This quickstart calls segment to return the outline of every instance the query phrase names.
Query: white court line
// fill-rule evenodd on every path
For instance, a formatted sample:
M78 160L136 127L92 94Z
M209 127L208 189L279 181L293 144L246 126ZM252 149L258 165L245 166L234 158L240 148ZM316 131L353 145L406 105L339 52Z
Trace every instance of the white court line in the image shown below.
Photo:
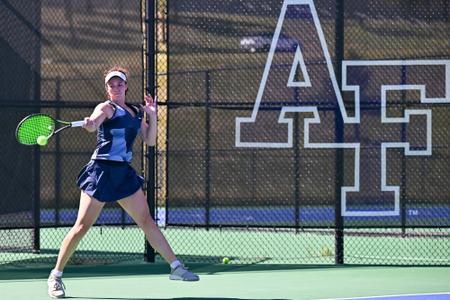
M399 297L416 296L435 295L449 295L449 300L450 298L450 292L441 292L439 293L430 293L410 294L403 294L383 295L372 296L356 297L336 298L332 298L314 299L317 300L347 300L366 299L390 297Z
M380 256L360 255L348 255L347 258L364 259L385 260L399 260L412 261L441 262L449 262L449 260L448 259L434 258L414 257L409 257L401 256L403 257L387 256Z

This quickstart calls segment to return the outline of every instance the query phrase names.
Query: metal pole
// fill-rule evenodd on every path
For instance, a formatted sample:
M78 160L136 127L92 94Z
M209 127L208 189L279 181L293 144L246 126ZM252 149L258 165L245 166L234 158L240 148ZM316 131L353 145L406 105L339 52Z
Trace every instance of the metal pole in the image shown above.
M301 177L300 170L300 145L298 136L299 134L299 115L297 112L294 116L294 138L293 136L294 146L293 150L294 152L294 206L295 230L298 234L301 224L300 223L300 175ZM294 88L294 97L296 105L299 105L300 101L299 92L299 88Z
M211 161L210 142L210 100L211 96L210 85L210 71L208 70L205 74L206 98L205 103L205 135L205 225L207 230L209 229L210 221L210 205L211 199L210 190L211 192L210 183L210 175Z
M55 207L55 225L60 226L60 218L61 196L61 154L61 146L60 135L55 135L55 176L54 180L55 190L55 199L54 203ZM55 115L57 119L61 119L60 113L61 109L60 105L61 97L61 88L62 80L59 75L56 80L56 101L57 105Z
M154 97L155 85L155 7L156 5L155 0L145 0L145 14L144 16L145 20L144 25L145 35L144 48L145 54L143 57L146 71L143 80L145 84L145 89L144 93L151 93ZM150 146L145 148L146 155L144 155L147 163L147 180L146 189L147 201L152 218L155 220L155 146ZM155 262L155 251L146 239L145 246L144 260L148 262Z
M32 201L32 207L34 223L33 232L33 252L38 253L40 252L40 199L40 169L41 159L39 146L34 146L34 154L33 179L34 185ZM42 35L37 35L38 44L35 48L35 57L36 61L34 63L35 70L33 73L33 100L40 103L41 99L41 71L40 67L41 55ZM36 28L40 33L41 21L41 1L36 1L35 3L36 7L34 13L37 15ZM40 106L37 110L40 111Z
M407 188L406 179L406 162L405 155L401 155L401 197L400 202L401 208L400 212L401 216L401 227L402 235L405 236L406 232L406 211L407 207L406 186ZM407 81L407 74L406 67L407 66L403 65L401 71L401 85L405 85ZM402 89L401 94L401 100L402 112L407 108L406 97L406 91ZM402 122L401 129L401 138L403 144L406 140L406 124Z
M343 149L336 149L336 174L335 197L335 264L344 264L344 223L341 210L341 189L343 185L343 178L344 160ZM335 50L336 66L335 70L337 83L340 89L342 81L342 61L344 57L344 0L338 0L336 3ZM335 135L336 143L342 143L344 138L343 131L343 119L338 107L335 108Z

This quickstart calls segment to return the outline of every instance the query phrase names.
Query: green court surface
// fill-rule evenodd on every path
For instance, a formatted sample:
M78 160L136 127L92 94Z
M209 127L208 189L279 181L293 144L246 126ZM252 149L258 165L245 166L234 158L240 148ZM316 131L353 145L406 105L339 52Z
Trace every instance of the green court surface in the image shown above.
M186 282L172 281L168 279L168 266L161 262L153 264L137 262L133 263L93 266L67 266L64 276L67 298L71 299L138 300L163 299L311 299L326 299L381 296L390 295L407 295L413 299L450 299L450 267L389 267L367 266L313 266L256 264L250 265L224 264L188 264L191 270L202 276L199 282ZM50 267L42 265L31 267L18 267L4 266L0 268L0 300L30 300L49 299L46 293L46 280ZM422 298L414 298L410 295L422 295ZM440 298L433 298L431 294L438 295Z

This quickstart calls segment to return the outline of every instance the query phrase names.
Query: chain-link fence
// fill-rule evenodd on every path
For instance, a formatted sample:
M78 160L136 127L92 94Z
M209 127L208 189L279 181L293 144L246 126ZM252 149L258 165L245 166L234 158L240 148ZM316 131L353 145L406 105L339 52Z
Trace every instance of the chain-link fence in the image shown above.
M177 244L192 244L186 254L198 253L203 261L209 252L214 262L218 257L232 255L236 261L298 262L307 263L420 264L448 264L450 211L447 182L449 137L445 130L448 126L449 92L449 2L389 1L206 1L167 1L167 6L159 9L158 44L158 82L162 101L167 107L160 120L162 130L159 143L159 186L160 222L169 227L181 227L175 238Z
M21 146L15 141L14 132L19 121L28 114L39 112L46 113L60 120L75 121L90 115L95 106L106 99L103 72L116 64L130 68L128 101L136 104L141 103L143 90L142 19L142 4L138 1L112 0L100 1L92 0L72 1L58 0L8 1L0 1L1 82L0 103L2 114L0 136L4 139L0 161L2 194L0 198L0 262L39 260L54 260L63 237L76 218L80 193L75 183L78 172L89 160L95 146L96 136L78 128L71 129L53 137L46 147ZM98 262L137 257L141 259L144 248L144 237L135 227L130 217L117 205L107 204L98 220L96 226L82 243L72 262ZM138 171L142 169L142 147L137 143L133 165Z
M76 129L63 133L44 148L19 146L14 139L15 126L25 114L41 111L66 120L76 120L87 115L97 103L105 99L102 79L103 71L115 64L128 66L132 73L128 101L139 103L145 90L157 89L159 108L158 136L154 182L142 148L136 144L134 166L148 177L150 187L155 186L155 212L157 221L175 251L186 261L216 262L225 255L234 263L371 264L450 265L450 203L448 187L449 137L447 133L450 95L449 1L312 1L307 0L217 1L121 1L0 1L2 57L7 59L0 64L3 86L0 90L0 104L3 115L0 135L6 141L1 160L3 194L0 198L0 262L55 260L59 244L76 217L79 193L75 185L76 174L89 158L96 138ZM144 237L117 205L108 205L72 259L72 263L100 263L139 258L145 253Z

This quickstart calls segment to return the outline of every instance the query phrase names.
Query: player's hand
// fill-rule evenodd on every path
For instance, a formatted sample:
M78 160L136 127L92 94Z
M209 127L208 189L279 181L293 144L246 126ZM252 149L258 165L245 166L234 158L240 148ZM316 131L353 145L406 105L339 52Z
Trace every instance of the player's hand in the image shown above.
M89 117L85 117L84 119L84 123L82 127L88 131L91 132L95 131L97 129L96 126L95 121L94 121Z
M144 97L145 105L142 105L141 103L141 109L146 113L150 115L156 115L157 109L157 100L155 96L155 100L151 95L145 95Z

